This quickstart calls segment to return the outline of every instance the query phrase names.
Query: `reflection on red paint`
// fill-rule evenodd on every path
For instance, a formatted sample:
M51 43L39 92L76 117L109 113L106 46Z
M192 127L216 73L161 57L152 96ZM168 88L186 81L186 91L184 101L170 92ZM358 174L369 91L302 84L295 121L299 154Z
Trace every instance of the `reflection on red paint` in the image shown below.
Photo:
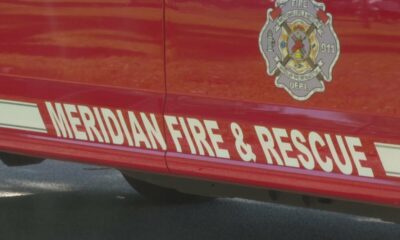
M52 1L1 1L0 6L1 10L0 19L0 33L2 37L0 51L0 74L17 75L71 82L84 83L128 88L133 87L139 89L157 91L163 88L163 64L162 8L162 1L158 0L146 1L112 1L108 0Z

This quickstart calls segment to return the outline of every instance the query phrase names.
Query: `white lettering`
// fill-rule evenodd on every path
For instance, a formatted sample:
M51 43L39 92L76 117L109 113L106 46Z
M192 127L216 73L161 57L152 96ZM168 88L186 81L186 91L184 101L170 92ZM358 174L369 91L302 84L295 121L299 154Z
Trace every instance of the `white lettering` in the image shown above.
M336 137L339 147L340 148L345 161L343 164L340 160L336 161L336 163L341 172L346 175L351 175L353 172L353 166L347 150L346 148L342 137L338 135Z
M362 144L360 139L359 138L351 137L345 137L349 150L354 162L360 176L370 177L374 177L374 174L371 168L366 167L362 166L362 165L361 161L365 161L367 160L364 152L356 151L355 147L362 147Z
M134 146L134 144L131 135L129 131L125 120L121 110L117 110L117 115L123 131L126 137L129 146Z
M205 130L202 124L199 120L192 118L188 118L187 120L190 129L194 138L196 144L199 151L199 154L204 156L205 154L204 148L205 148L209 156L214 157L215 157L215 154L213 150L209 144L206 137L207 137Z
M153 149L158 149L158 143L161 147L161 149L165 151L167 148L166 144L161 131L160 130L157 120L154 114L150 114L151 122L145 113L140 113L141 117L146 130L148 136L152 145Z
M141 143L144 143L146 147L146 148L151 149L151 147L150 143L139 122L136 117L136 116L133 112L129 112L128 115L129 120L131 125L132 131L135 144L136 147L141 147Z
M315 132L311 132L309 135L309 141L313 155L314 155L316 160L324 172L332 172L333 170L333 162L331 158L327 157L326 158L326 162L322 160L319 151L317 144L321 147L323 147L326 145L322 138L319 134Z
M104 142L103 138L100 133L96 127L96 123L95 118L92 112L89 107L83 106L78 106L78 109L82 119L83 124L86 130L86 132L90 141L95 141L95 136L99 142L102 143Z
M104 108L102 108L101 111L103 116L111 138L113 142L113 144L120 145L122 145L124 142L124 136L120 125L116 117L112 111L108 109Z
M282 139L284 138L288 138L288 135L286 130L285 129L277 128L273 128L272 130L274 134L276 141L282 155L283 159L285 162L285 166L289 167L293 167L298 168L300 167L298 160L294 158L288 156L288 152L292 152L293 150L292 146L288 143L283 141Z
M308 8L308 1L310 0L292 0L292 7L301 8Z
M51 119L54 127L56 131L57 137L69 138L73 138L72 132L69 126L68 122L61 104L59 103L55 103L55 107L56 109L55 110L50 102L46 102L45 104L49 113Z
M313 170L315 167L315 161L313 156L310 150L305 146L306 140L304 136L300 131L296 130L292 130L291 133L291 138L295 147L299 150L302 154L298 154L297 156L303 167L309 170ZM307 161L306 158L302 155L303 153L307 157Z
M205 120L204 123L208 134L210 138L216 154L218 158L224 158L228 159L231 157L230 156L229 152L225 149L221 149L219 146L220 143L223 143L223 140L221 135L214 132L214 130L219 130L218 122L214 121Z
M259 141L261 145L268 164L273 164L273 160L274 158L278 165L283 166L283 162L281 158L277 152L274 147L275 147L274 141L271 132L265 127L259 126L255 126L255 130Z
M79 130L78 127L82 125L81 120L77 117L73 116L73 114L77 114L77 109L75 105L68 104L64 104L64 108L66 112L68 118L71 125L71 127L76 139L80 140L84 140L84 141L88 140L87 136L85 132Z
M179 117L179 122L181 126L185 136L185 138L187 141L188 142L191 153L192 154L197 154L197 152L191 137L185 121L185 118L181 117Z
M174 127L179 124L178 123L177 118L173 116L165 116L165 121L167 125L167 127L170 133L175 146L177 152L181 153L182 152L182 148L179 141L182 137L182 135L180 131L175 129Z
M96 108L93 108L94 113L96 117L97 122L99 123L100 129L104 137L106 143L110 143L110 140L108 134L106 130L102 119L100 113L99 109L95 107Z

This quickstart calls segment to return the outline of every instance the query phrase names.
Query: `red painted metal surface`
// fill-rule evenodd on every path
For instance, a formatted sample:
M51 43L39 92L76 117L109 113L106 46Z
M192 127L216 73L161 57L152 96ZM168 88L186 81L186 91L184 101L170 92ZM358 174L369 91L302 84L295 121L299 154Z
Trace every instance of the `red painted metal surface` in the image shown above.
M168 0L164 8L162 0L83 0L70 2L37 0L24 2L6 1L0 2L0 33L2 37L0 44L0 99L37 103L48 130L47 134L0 128L0 150L41 156L157 172L163 172L322 196L374 203L400 207L400 179L386 177L373 142L400 144L400 73L397 66L400 61L399 6L394 0L370 1L365 0L353 1L344 0L324 1L334 20L334 27L341 43L341 55L333 73L334 81L326 84L326 92L316 94L306 102L294 101L284 90L276 88L272 77L267 76L265 62L259 51L258 36L266 20L266 10L273 6L273 1L239 0ZM163 132L168 144L168 152L133 148L126 145L118 146L58 138L44 105L45 101L66 103L139 112L155 113L160 126L164 125L163 114L218 121L224 142L220 145L231 153L230 159L191 155L187 144L182 143L183 152L178 154L168 130ZM317 168L313 171L267 164L262 157L251 163L240 160L229 125L233 122L238 123L246 134L246 142L252 145L257 156L263 156L253 129L254 125L287 129L298 129L304 134L314 131L320 134L336 134L361 138L367 159L365 166L374 170L374 178L357 176L354 165L352 174L341 175L336 168L329 174ZM320 154L329 154L325 148Z
M0 99L38 103L43 116L48 116L44 105L45 101L87 105L126 110L142 111L155 113L161 125L165 97L163 31L163 0L139 0L129 1L125 0L95 1L90 0L72 1L40 1L1 1L0 6L0 32L1 36L0 59ZM116 146L57 139L49 117L45 121L50 134L44 135L15 130L0 129L0 145L3 150L28 153L61 159L84 161L92 163L135 168L160 172L167 171L163 151L151 151L123 146Z
M261 125L271 128L298 129L304 133L311 131L360 137L363 141L363 150L367 156L366 165L375 170L375 178L348 176L332 173L328 174L318 171L272 166L267 164L265 158L258 158L256 163L247 163L242 161L236 153L231 156L232 160L223 160L210 157L190 157L188 147L180 154L170 152L167 156L168 166L173 173L215 179L290 191L398 206L400 202L400 181L395 178L386 178L373 143L382 142L400 143L399 117L400 95L400 74L396 63L400 61L400 36L397 30L400 26L399 18L400 8L396 1L324 1L328 12L333 14L333 24L341 44L341 55L333 73L334 82L326 83L326 92L315 94L309 101L300 102L295 100L283 90L274 86L274 77L267 76L265 63L260 54L258 43L259 33L266 20L266 10L273 7L273 1L186 1L170 0L167 5L166 16L167 48L167 87L168 93L166 114L216 120L221 124L220 129L229 129L229 123L233 121L239 123L247 134L246 142L254 146L258 146L257 139L252 130L253 125ZM235 153L235 141L227 131L222 133L225 143L224 147ZM255 155L262 156L262 149L254 148ZM169 148L175 148L170 137ZM293 151L293 156L299 152Z

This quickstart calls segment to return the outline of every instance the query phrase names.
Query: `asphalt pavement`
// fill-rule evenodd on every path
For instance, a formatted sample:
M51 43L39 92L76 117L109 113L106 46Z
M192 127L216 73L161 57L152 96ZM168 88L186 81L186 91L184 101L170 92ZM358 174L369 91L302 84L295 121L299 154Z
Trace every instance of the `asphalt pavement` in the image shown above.
M210 240L214 239L245 240L249 239L278 240L284 239L295 240L311 240L315 239L328 240L358 239L363 240L373 239L380 240L400 240L400 225L388 223L373 219L306 209L289 207L240 199L220 199L209 202L179 205L165 205L148 202L130 188L118 171L108 168L47 160L39 165L13 168L9 168L0 163L0 240L48 240L68 239L75 240L130 239L184 240L189 239Z

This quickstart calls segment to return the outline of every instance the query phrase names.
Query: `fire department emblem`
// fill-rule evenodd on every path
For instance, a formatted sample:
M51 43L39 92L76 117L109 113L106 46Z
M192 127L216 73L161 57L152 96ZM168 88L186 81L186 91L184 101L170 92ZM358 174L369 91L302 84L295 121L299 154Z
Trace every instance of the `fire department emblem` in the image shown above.
M261 51L267 63L267 74L276 77L275 85L280 88L284 88L291 96L297 100L303 101L309 98L316 92L321 92L325 91L325 82L332 82L332 72L340 54L340 48L339 41L333 27L331 14L325 12L325 4L311 0L276 0L274 9L267 10L267 21L261 32L259 42Z

